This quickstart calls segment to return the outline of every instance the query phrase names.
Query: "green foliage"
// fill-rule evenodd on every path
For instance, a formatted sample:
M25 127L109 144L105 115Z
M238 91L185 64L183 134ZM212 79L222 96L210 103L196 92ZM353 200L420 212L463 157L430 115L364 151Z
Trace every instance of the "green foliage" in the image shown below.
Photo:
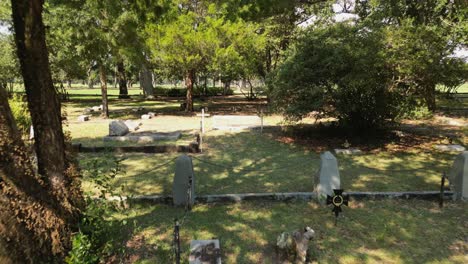
M359 129L376 128L381 126L388 120L394 119L398 114L398 102L396 93L388 89L386 85L391 77L385 67L384 59L381 53L382 35L378 32L372 32L363 28L341 24L328 27L308 30L293 49L288 59L271 75L269 80L270 94L276 109L285 114L289 119L298 120L313 111L323 112L325 115L338 118L343 125Z
M3 88L7 88L9 83L11 88L15 79L20 77L19 69L19 65L15 50L14 45L13 39L11 35L4 35L0 33L0 84ZM11 94L12 90L8 89Z
M30 113L27 104L23 95L19 94L13 94L13 95L9 100L9 104L14 118L16 122L16 124L18 128L22 134L27 134L32 123Z
M193 92L194 96L202 96L200 95L209 96L214 96L223 95L224 89L225 88L219 87L208 87L204 88L200 86L196 86ZM158 95L172 97L185 97L186 95L186 88L171 88L169 89L160 87L156 87L155 90L155 94ZM233 95L234 91L232 89L228 89L226 94L229 95Z
M90 164L83 166L91 169L84 171L84 176L90 179L98 191L97 196L94 194L87 194L86 199L87 206L80 224L80 230L73 238L72 249L66 259L66 263L96 263L114 254L122 254L124 248L121 240L118 235L122 233L127 223L126 221L113 221L106 218L109 214L121 211L124 206L123 198L120 196L123 187L115 187L112 183L116 176L123 173L121 166L121 160L114 158L113 162L114 166L108 171L102 171L104 161L92 160ZM106 200L110 197L119 197L120 203Z

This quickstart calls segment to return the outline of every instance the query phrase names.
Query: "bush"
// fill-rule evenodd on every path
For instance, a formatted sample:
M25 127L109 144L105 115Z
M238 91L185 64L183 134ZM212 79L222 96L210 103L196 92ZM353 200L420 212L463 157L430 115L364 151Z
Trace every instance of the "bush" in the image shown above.
M124 228L127 224L126 220L118 221L107 220L106 218L111 212L122 211L123 204L106 200L106 196L118 196L117 188L114 188L111 182L116 176L122 173L120 164L120 160L113 159L114 168L109 171L102 171L98 168L105 167L95 160L83 167L90 167L90 169L83 171L85 177L90 178L96 188L99 192L99 196L97 199L91 194L87 194L86 199L87 206L80 224L80 231L72 237L72 248L66 259L67 264L90 263L96 263L103 262L104 259L115 254L123 254L124 246L121 238L125 230Z
M284 113L289 120L299 120L313 111L323 112L325 116L338 118L341 125L362 131L381 128L387 121L395 119L398 115L400 110L399 106L404 100L395 92L387 87L391 76L385 64L385 59L380 51L383 49L381 40L382 36L379 32L344 24L337 25L310 29L301 37L297 45L290 50L288 58L284 63L268 76L267 82L273 106L278 111Z
M16 122L16 124L18 128L22 134L26 134L29 133L29 130L32 123L31 118L27 104L25 100L25 96L24 96L20 94L13 94L12 98L10 99L9 100L9 104L14 118Z
M155 90L155 94L162 96L173 97L185 97L187 92L186 88L172 88L168 89L160 87L156 87ZM204 96L215 96L222 95L224 90L223 87L207 87L206 90L206 95ZM203 87L200 87L196 86L193 90L193 95L195 96L199 96L203 95ZM226 95L233 95L234 93L233 89L229 89Z
M197 86L194 90L194 95L199 96L203 95L206 96L218 96L223 95L224 89L223 87L206 87L205 91L204 92L204 88L201 86ZM233 95L234 93L233 89L231 88L230 87L227 91L226 95Z

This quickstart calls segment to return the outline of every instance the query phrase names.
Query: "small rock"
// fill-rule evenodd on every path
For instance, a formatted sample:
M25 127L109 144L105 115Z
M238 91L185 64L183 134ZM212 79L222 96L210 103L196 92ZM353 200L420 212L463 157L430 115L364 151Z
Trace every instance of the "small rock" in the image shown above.
M145 114L141 116L141 119L146 120L148 120L152 118L150 115L146 114Z
M78 121L82 122L89 121L89 116L87 115L81 115L79 116L78 117Z
M439 150L442 151L455 151L460 152L465 151L465 147L464 147L460 145L435 145L434 147Z
M153 100L156 98L152 95L150 95L145 98L148 100Z

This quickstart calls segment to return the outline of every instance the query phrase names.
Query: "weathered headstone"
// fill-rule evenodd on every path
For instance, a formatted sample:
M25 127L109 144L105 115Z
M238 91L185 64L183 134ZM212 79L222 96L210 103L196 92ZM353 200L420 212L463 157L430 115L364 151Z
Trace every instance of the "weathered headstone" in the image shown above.
M95 111L91 108L86 108L83 110L83 114L87 115L92 113L93 112Z
M133 132L138 130L140 125L142 124L136 121L131 120L127 120L124 122L127 127L128 127L129 131Z
M129 133L129 129L123 121L119 120L114 120L109 123L109 136L123 136Z
M361 154L363 152L359 149L355 148L349 148L345 149L336 149L334 150L336 154L340 154L351 155Z
M144 120L148 120L152 118L151 116L147 114L143 114L142 116L141 114L141 119Z
M221 264L220 247L220 243L218 239L214 239L210 240L192 240L190 244L189 264Z
M317 192L317 196L319 200L325 199L327 195L333 196L333 189L340 189L341 186L340 181L340 176L338 166L338 162L335 156L331 152L327 151L320 156L321 161L319 170L317 174L316 180L317 184L315 190Z
M468 151L465 151L457 156L448 175L451 188L454 192L454 199L459 200L459 199L468 200Z
M193 205L195 200L195 184L193 167L192 160L189 156L185 155L180 155L176 160L175 165L176 165L174 178L172 190L173 196L173 202L175 206L184 206Z
M260 127L262 126L262 119L258 116L243 116L227 115L225 116L213 116L213 129L224 130L237 130L249 128Z
M32 125L30 127L30 134L29 139L32 140L34 139L34 129Z
M81 115L77 117L78 121L83 122L90 120L89 119L89 115Z
M460 145L453 144L451 145L435 145L434 147L437 149L441 151L453 151L458 152L465 151L465 147L464 147Z

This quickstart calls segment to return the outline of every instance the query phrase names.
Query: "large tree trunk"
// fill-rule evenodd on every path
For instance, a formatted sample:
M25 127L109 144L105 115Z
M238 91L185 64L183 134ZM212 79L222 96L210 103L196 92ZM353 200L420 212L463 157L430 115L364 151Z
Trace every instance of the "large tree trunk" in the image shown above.
M7 104L5 90L0 90L0 212L0 245L5 246L10 254L8 261L22 263L36 263L40 261L47 262L54 257L60 263L70 247L71 232L76 230L80 215L81 197L79 187L76 183L76 168L66 155L64 135L62 129L60 103L52 81L45 38L45 30L42 18L43 0L12 0L12 10L17 51L26 91L30 113L35 132L35 150L37 157L39 175L35 175L23 143L17 130Z
M143 90L146 97L146 98L150 97L154 97L154 93L152 81L152 77L151 70L150 72L144 63L142 66L142 68L140 74L140 84Z
M106 73L104 65L100 64L99 69L101 86L102 104L102 111L101 116L104 118L109 118L108 103L107 88L107 84Z
M87 72L88 77L87 84L89 89L93 89L93 85L92 72L92 67L90 67Z
M229 80L227 81L225 81L224 84L223 94L224 96L227 95L228 90L229 92L231 81Z
M42 19L43 0L19 0L17 1L12 1L12 6L17 52L24 81L32 122L35 132L35 149L38 159L38 173L43 176L45 180L49 182L52 189L61 200L65 206L69 206L71 211L74 211L72 199L69 192L73 180L66 176L65 172L70 164L68 164L65 153L65 143L61 120L61 110L59 98L54 87L50 71L45 36L45 28Z
M186 76L185 83L187 89L186 98L186 109L184 109L188 112L192 112L193 110L193 86L195 78L195 71L193 70L189 70Z
M127 84L127 80L123 61L119 61L117 64L117 71L119 83L119 97L120 99L124 99L129 98L128 93Z
M436 98L435 94L436 92L435 85L427 85L424 90L425 94L424 96L427 107L429 111L434 112L436 109Z
M29 159L29 154L21 138L21 134L17 129L8 104L5 90L0 88L0 154L0 203L0 263L35 263L42 262L46 263L53 262L53 259L63 259L70 246L70 237L73 229L67 218L67 209L60 205L60 201L52 190L50 184L34 172L33 167Z

